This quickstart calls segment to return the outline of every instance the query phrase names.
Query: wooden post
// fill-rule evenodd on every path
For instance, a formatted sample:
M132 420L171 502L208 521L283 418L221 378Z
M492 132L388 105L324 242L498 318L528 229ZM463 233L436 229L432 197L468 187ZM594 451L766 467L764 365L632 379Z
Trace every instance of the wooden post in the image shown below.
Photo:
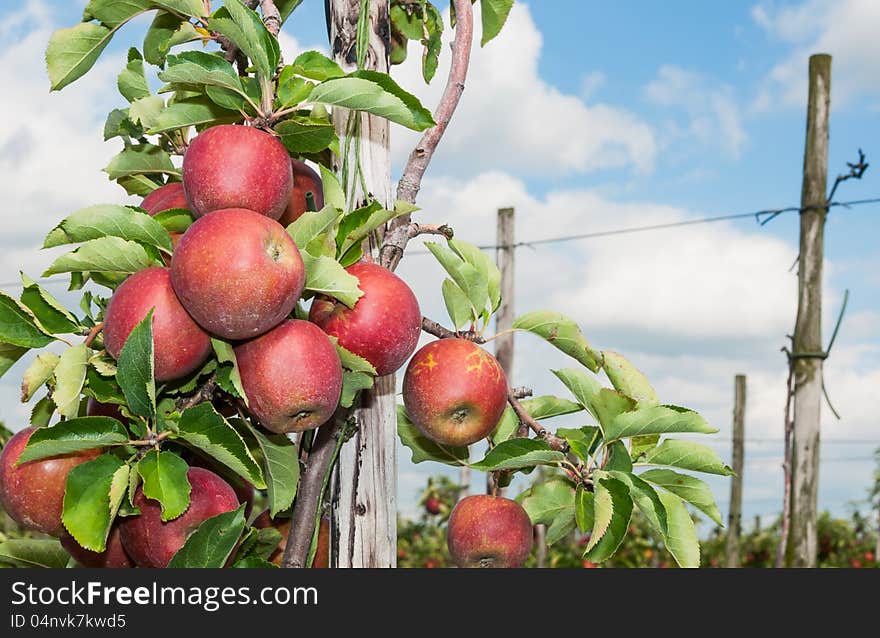
M746 396L746 375L735 375L735 391L733 417L732 463L734 474L731 478L731 486L726 544L726 567L735 568L740 566L739 545L741 530L742 496L744 461L744 419Z
M496 334L511 329L514 317L514 267L515 251L514 208L501 208L497 213L496 263L501 273L501 304L495 316L495 324ZM495 339L495 356L508 378L508 383L512 385L514 344L514 334L506 334ZM503 495L503 488L494 486L494 474L487 473L487 493Z
M761 515L755 515L754 518L754 531L756 535L760 533L762 529Z
M373 390L363 394L361 406L354 412L358 431L341 449L336 471L333 495L334 536L333 560L337 567L396 567L397 522L396 517L397 464L396 455L396 404L394 375L377 378ZM359 145L351 144L348 172L355 174L355 162L359 161L366 191L387 208L394 205L390 179L389 126L387 119L364 114L360 116ZM356 37L361 0L328 0L330 46L334 58L347 72L357 68ZM389 0L369 0L369 43L365 67L386 73L389 68ZM342 143L349 119L349 111L334 107L333 120ZM357 184L355 205L365 204L366 195ZM343 158L336 157L337 171L341 170Z
M821 327L824 226L826 217L831 69L831 55L817 54L809 58L809 87L800 220L800 248L798 278L798 307L793 341L792 364L794 368L794 418L792 460L791 521L787 563L793 567L815 567L817 558L817 509L820 431L820 412L822 397L822 348Z

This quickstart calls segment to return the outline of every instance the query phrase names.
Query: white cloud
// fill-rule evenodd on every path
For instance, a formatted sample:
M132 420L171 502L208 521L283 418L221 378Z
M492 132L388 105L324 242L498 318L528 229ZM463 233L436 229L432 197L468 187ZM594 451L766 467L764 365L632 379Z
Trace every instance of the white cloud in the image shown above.
M658 147L651 127L635 115L619 107L601 103L588 104L580 97L562 92L541 79L537 68L544 39L532 19L528 5L516 3L501 34L484 48L480 48L478 27L465 90L458 109L435 158L435 164L462 173L486 167L539 174L580 173L613 168L630 167L639 172L650 172L653 167ZM411 44L412 49L407 62L394 70L397 80L433 110L443 89L450 64L449 46L443 46L440 66L431 85L426 87L421 76L419 44ZM397 129L392 138L393 159L398 166L404 161L417 140L417 135ZM448 42L453 33L448 29L443 38Z
M877 97L880 93L876 80L880 70L880 40L876 37L880 28L880 4L874 0L808 0L799 4L786 6L779 9L761 4L752 9L752 18L772 37L793 45L791 53L773 67L764 80L762 88L752 107L758 110L767 110L780 106L802 106L806 103L808 57L815 53L829 53L833 56L832 69L832 104L843 104L860 96Z
M590 100L596 93L606 82L607 79L605 74L600 71L594 71L584 75L581 81L581 98L585 101Z
M674 65L663 65L658 71L657 77L646 86L645 95L655 105L683 110L689 120L686 125L673 124L668 131L671 136L695 139L705 146L720 147L729 157L738 158L747 139L735 93L731 86L713 82L701 75Z

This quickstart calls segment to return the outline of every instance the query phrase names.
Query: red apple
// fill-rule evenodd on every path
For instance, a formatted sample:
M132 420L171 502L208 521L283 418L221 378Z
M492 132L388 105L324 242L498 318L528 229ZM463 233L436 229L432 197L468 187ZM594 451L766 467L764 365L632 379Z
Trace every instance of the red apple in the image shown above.
M95 449L17 464L18 460L32 434L38 428L28 427L18 432L9 439L0 453L0 506L19 524L28 529L55 536L61 536L65 531L62 521L63 501L67 476L73 468L99 456L101 450Z
M206 331L226 339L240 340L256 336L276 326L289 315L302 292L305 282L305 270L301 256L291 237L278 222L247 209L230 208L216 211L195 221L181 239L175 251L171 269L173 288L184 307Z
M219 125L205 130L192 140L184 156L182 167L183 184L190 209L197 218L217 210L231 208L246 208L276 220L281 216L290 200L293 178L290 158L283 144L274 136L252 127L239 125Z
M253 528L264 528L273 527L280 532L282 537L277 547L270 556L268 561L276 565L281 566L291 527L291 519L287 518L277 519L271 519L268 510L264 510L253 522ZM323 517L320 524L315 554L311 568L329 568L330 532L330 523L328 518Z
M66 533L61 538L61 544L80 566L88 568L130 568L134 565L122 546L119 528L118 524L113 524L107 540L107 549L103 552L95 552L83 548L73 537Z
M237 346L235 352L243 387L249 400L249 410L267 430L278 433L298 432L315 428L326 422L333 414L339 401L342 385L342 367L334 345L323 331L310 322L301 320L288 320L264 335Z
M503 369L494 357L472 342L455 337L431 342L416 352L410 361L403 380L403 400L408 416L424 435L441 444L457 446L469 445L487 436L498 424L507 402L507 383Z
M186 474L191 485L190 504L187 510L178 518L165 522L161 520L161 507L159 502L145 497L142 486L138 487L133 500L135 505L142 514L121 519L120 526L122 544L126 552L139 567L165 568L173 556L184 544L191 533L208 518L237 509L240 505L233 489L217 475L203 468L190 467Z
M368 360L376 368L378 376L391 374L402 366L415 350L420 335L422 315L416 297L404 281L387 269L375 264L360 262L345 269L359 279L359 288L365 293L357 301L353 309L334 299L323 297L315 298L308 318L330 335L337 337L339 344L350 351Z
M428 514L433 515L439 515L441 511L441 502L436 496L432 496L425 500L425 508Z
M174 292L170 272L167 268L151 267L133 274L120 285L111 297L105 312L103 332L105 346L109 354L117 360L127 338L136 325L145 318L150 309L154 309L152 321L156 380L161 382L183 377L198 369L207 359L212 349L209 335L196 324L181 304Z
M463 499L456 504L450 516L447 532L447 542L451 557L459 567L478 567L501 568L522 567L531 551L533 540L532 524L527 513L517 502L506 498L489 495L473 495Z
M311 192L315 201L315 210L321 210L324 205L323 186L322 181L318 174L303 161L292 159L293 185L290 199L279 221L285 228L308 210L306 194Z
M172 182L156 189L146 196L142 202L140 207L144 209L149 215L154 216L161 212L172 209L179 208L187 209L188 206L182 182ZM176 248L182 233L174 232L169 232L172 242L172 246Z
M122 415L119 405L110 403L102 403L90 396L87 403L86 414L88 416L103 416L113 418L122 422L122 423L126 423L126 418Z

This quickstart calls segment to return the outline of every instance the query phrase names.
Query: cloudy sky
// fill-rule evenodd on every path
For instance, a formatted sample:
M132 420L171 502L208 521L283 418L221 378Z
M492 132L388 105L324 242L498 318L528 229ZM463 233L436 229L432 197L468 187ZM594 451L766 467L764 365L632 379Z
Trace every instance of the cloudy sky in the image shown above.
M482 50L476 45L464 98L422 187L420 221L451 223L459 237L483 245L494 241L496 209L515 206L518 240L539 239L793 205L799 203L808 55L819 51L833 54L830 170L833 178L864 147L870 161L877 159L880 109L880 3L870 0L778 2L676 3L674 9L646 1L609 3L556 0L517 3L501 36ZM575 317L594 346L623 352L649 375L664 401L699 409L721 432L706 439L728 460L734 374L748 375L744 517L772 516L781 505L782 415L786 369L781 349L794 325L796 277L789 269L797 254L797 216L788 214L761 228L751 219L518 249L516 284L517 311L551 307ZM92 73L60 93L49 94L42 53L52 29L77 22L84 1L28 0L0 11L0 83L5 90L0 131L0 187L4 228L0 240L0 284L13 293L19 268L36 277L53 257L37 250L44 233L66 214L92 203L130 201L99 171L119 149L100 140L105 113L122 104L114 83L127 49L145 30L144 20L124 28ZM880 423L869 399L880 385L880 258L875 250L880 205L833 211L826 230L825 335L829 334L845 288L852 292L845 323L826 368L826 385L842 420L825 410L819 505L841 515L864 496L873 472L872 451L880 445ZM550 347L523 334L518 336L514 382L542 393L565 393L549 369L571 365ZM445 319L440 293L441 269L415 245L400 269L418 293L425 315ZM281 34L286 59L307 48L326 48L322 2L307 0ZM424 86L414 50L409 63L394 70L399 82L434 108L449 65L445 54L433 86ZM16 402L22 363L0 380L0 417L15 430L25 425L28 409ZM408 452L400 450L400 503L410 512L418 490L436 466L410 464ZM880 182L871 168L861 183L850 182L839 189L839 199L880 196ZM395 129L392 153L397 173L417 137ZM727 510L728 482L712 481L722 511Z

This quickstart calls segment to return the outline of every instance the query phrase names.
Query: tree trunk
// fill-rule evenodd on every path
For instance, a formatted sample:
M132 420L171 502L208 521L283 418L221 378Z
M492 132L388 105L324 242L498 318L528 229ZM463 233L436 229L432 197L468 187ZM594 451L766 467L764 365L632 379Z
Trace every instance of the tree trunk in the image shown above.
M821 323L823 248L827 183L831 65L831 55L811 55L809 65L809 93L801 205L800 224L800 250L798 280L798 311L793 341L794 391L794 421L792 459L791 523L789 565L796 567L815 567L817 558L817 506L819 463L820 417L822 395L822 356Z
M333 498L334 530L334 564L339 567L396 567L396 475L396 404L394 375L377 378L372 391L363 393L361 405L356 411L357 433L341 449L336 471ZM348 160L350 182L356 183L354 205L360 206L369 194L387 208L393 204L390 176L389 123L383 118L361 114L358 144L351 144ZM361 0L328 0L329 32L332 56L347 72L357 68L356 35ZM385 72L389 70L389 0L370 0L369 27L369 44L364 68ZM349 112L344 109L333 109L333 120L340 138L340 149L346 148L344 138L349 120ZM360 163L364 185L368 193L364 193L355 172L356 162ZM337 172L342 171L343 157L335 158ZM371 252L375 252L376 246L371 244Z

